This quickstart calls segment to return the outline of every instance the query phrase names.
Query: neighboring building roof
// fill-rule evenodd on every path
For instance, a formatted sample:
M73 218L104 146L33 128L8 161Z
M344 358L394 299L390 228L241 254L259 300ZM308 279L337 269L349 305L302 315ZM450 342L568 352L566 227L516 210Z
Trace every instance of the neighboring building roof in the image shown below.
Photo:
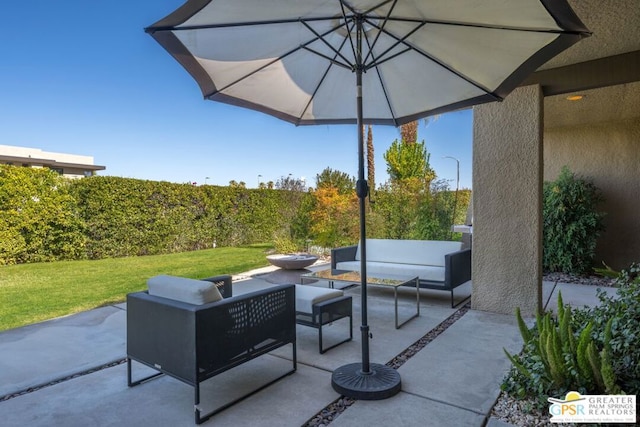
M64 153L46 152L40 149L15 146L0 145L0 163L10 163L27 164L35 166L41 166L53 168L57 168L80 169L88 171L106 170L106 166L95 165L92 156L84 156Z

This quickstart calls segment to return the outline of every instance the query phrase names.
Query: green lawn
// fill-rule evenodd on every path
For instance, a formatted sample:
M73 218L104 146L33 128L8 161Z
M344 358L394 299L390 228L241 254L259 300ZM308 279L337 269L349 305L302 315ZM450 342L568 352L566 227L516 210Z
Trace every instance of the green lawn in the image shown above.
M193 278L201 278L221 274L235 274L255 268L268 265L265 255L266 245L256 245L251 247L237 248L220 248L175 254L111 259L91 261L71 261L4 266L0 266L0 331L21 326L102 306L125 301L127 293L146 289L146 280L154 275L167 274Z

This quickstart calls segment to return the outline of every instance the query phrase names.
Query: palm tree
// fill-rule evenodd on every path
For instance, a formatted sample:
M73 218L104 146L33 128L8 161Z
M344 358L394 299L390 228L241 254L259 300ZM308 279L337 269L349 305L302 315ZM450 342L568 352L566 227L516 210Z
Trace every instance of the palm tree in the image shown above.
M401 134L401 141L408 144L412 144L417 142L417 134L418 122L414 121L409 123L402 125L400 130Z

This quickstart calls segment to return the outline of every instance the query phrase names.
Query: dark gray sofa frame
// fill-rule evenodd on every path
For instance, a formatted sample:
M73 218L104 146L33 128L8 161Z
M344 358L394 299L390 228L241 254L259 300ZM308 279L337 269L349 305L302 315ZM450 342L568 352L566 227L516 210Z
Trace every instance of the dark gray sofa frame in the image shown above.
M471 249L465 249L445 255L445 279L443 282L435 281L420 280L419 283L420 288L446 291L449 291L451 296L451 307L454 308L466 301L471 296L467 296L454 304L454 289L470 280L471 280ZM333 271L337 270L337 263L345 261L355 261L357 249L357 245L332 249L331 254L331 267Z
M195 305L151 295L144 291L127 295L127 367L128 385L132 387L163 374L169 375L195 388L195 423L199 424L232 405L267 387L282 378L295 372L297 367L296 338L295 285L281 285L233 297L231 295L231 278L223 278L221 285L224 298L216 302L200 305ZM230 369L287 344L292 344L292 369L254 391L203 415L200 409L200 383ZM159 371L154 374L138 380L132 380L132 360ZM216 283L221 277L205 279Z

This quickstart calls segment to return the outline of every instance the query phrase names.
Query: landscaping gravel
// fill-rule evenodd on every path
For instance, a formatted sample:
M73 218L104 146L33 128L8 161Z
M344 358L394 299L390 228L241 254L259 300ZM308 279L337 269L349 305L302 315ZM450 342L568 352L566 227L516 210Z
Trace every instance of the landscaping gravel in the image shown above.
M605 277L597 276L577 276L564 273L557 273L548 273L543 276L544 281L567 283L571 283L603 287L615 287L615 279Z

